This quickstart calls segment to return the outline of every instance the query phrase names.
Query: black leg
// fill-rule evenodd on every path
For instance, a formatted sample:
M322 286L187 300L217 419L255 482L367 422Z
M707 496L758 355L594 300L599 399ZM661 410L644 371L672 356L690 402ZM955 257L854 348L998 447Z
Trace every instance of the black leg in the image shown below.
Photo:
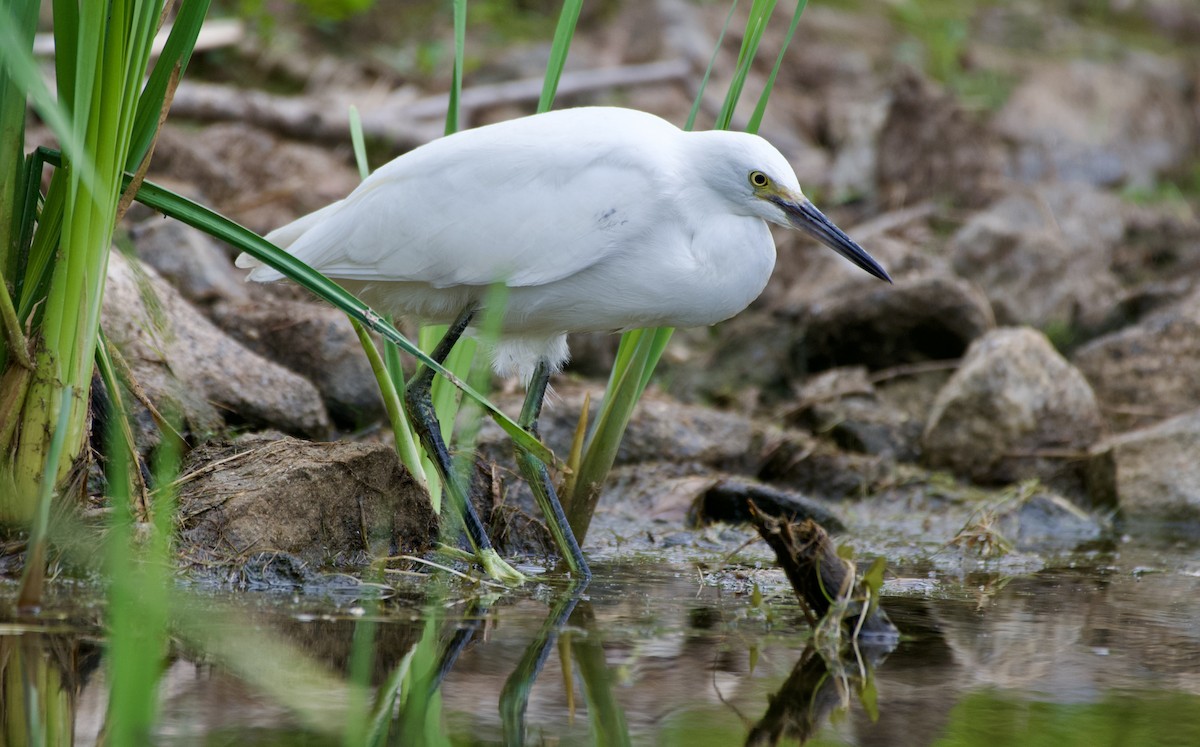
M432 400L431 390L435 371L423 365L405 388L405 406L427 454L432 457L443 480L444 491L450 498L462 519L469 539L481 562L491 575L509 580L520 580L524 577L500 558L493 549L482 522L469 499L469 487L461 485L456 479L451 458L443 438ZM475 308L471 307L459 314L429 357L440 364L447 358L455 344L467 328L475 314Z
M529 453L518 450L517 461L545 517L549 528L572 573L585 582L591 578L590 568L571 529L546 467L541 461ZM537 424L549 379L549 363L543 358L538 364L528 385L526 397L518 424L537 437Z

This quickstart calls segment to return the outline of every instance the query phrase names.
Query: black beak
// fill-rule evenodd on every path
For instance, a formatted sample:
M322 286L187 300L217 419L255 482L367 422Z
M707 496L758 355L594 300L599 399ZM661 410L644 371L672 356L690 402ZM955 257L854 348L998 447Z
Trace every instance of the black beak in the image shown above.
M891 278L881 265L862 248L833 223L808 200L803 198L795 202L780 199L776 202L785 211L792 226L813 237L871 275L890 283Z

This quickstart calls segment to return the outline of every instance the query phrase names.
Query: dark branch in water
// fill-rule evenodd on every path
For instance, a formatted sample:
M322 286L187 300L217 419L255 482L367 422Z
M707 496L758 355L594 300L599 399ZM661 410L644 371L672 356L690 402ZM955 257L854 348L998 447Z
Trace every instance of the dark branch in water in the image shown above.
M809 622L815 628L832 609L842 615L841 624L863 639L896 639L899 633L879 605L871 605L872 594L864 580L858 577L855 564L839 556L836 547L825 530L809 518L797 524L765 515L751 502L751 520L765 541L771 546L806 612ZM861 619L865 607L866 617Z

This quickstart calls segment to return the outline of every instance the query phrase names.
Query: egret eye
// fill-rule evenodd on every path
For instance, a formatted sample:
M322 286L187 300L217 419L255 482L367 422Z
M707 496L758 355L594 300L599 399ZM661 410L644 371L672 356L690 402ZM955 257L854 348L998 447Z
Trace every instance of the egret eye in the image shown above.
M749 175L749 180L752 185L757 188L761 188L767 186L770 180L768 176L760 171L752 171Z

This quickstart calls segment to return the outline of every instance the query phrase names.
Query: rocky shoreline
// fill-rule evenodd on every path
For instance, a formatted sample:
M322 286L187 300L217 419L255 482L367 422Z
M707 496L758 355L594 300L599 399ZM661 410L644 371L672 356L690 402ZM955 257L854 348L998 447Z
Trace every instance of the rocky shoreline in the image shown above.
M762 298L743 315L715 328L679 332L649 397L639 406L585 549L601 555L662 550L665 538L729 509L749 490L775 494L841 521L852 538L873 520L897 526L893 549L912 539L972 552L1068 550L1140 523L1195 531L1200 517L1200 197L1159 189L1200 177L1200 36L1171 56L1133 47L1081 61L1062 59L1055 50L1090 37L1086 28L1059 28L1035 55L1005 44L1022 11L996 9L963 50L963 75L994 71L1007 94L990 109L909 67L891 66L898 30L847 11L814 6L805 12L806 38L790 52L761 132L790 156L808 193L890 270L896 284L881 287L800 238L781 236L776 274ZM191 445L180 499L185 550L234 559L276 550L315 564L354 564L371 555L429 548L437 539L437 522L377 427L383 413L369 367L345 318L287 286L245 286L224 247L196 232L136 210L126 220L136 259L113 253L102 323L148 399L181 411ZM341 196L357 181L345 149L297 141L244 122L215 125L194 133L169 120L150 175L262 231ZM545 542L498 430L484 429L479 493L512 550L542 551ZM545 440L558 454L565 454L586 390L596 398L616 340L592 336L572 341L576 355L542 421ZM637 13L628 4L572 51L583 68L613 57L638 62L631 39L614 41L612 29L629 27ZM626 91L623 102L679 120L689 101L685 85L665 81ZM157 438L150 412L136 403L139 447L151 451ZM698 528L672 546L715 550ZM501 105L475 113L479 121L518 114L518 107ZM368 75L352 61L323 55L358 82ZM563 105L611 102L611 94L573 97ZM871 31L845 45L849 25ZM655 55L680 52L658 37ZM239 54L268 56L250 40Z

